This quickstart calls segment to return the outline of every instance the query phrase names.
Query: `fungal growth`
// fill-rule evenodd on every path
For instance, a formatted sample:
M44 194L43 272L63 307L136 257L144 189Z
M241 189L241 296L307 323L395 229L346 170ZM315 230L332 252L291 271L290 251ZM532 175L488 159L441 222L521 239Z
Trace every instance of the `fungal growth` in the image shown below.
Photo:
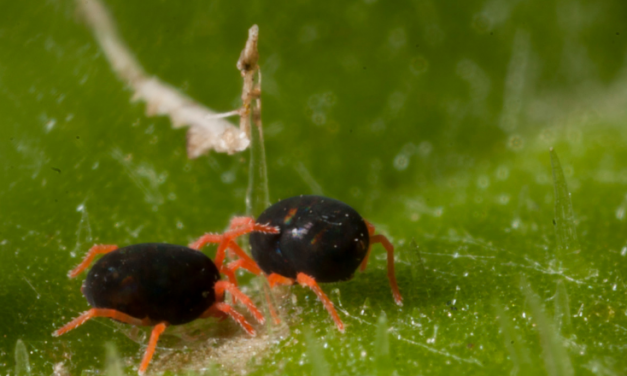
M91 29L95 37L115 74L133 90L133 100L146 102L146 116L164 115L170 118L173 128L189 127L187 135L187 152L189 158L196 158L211 151L232 154L246 150L251 144L250 116L252 108L252 116L255 123L260 123L260 72L257 63L258 57L257 44L259 30L256 24L250 28L247 42L237 63L237 67L244 80L242 95L242 107L226 113L219 113L199 103L158 78L147 74L118 33L113 19L103 4L98 0L76 0L77 6L86 23ZM240 126L236 127L224 118L240 115Z

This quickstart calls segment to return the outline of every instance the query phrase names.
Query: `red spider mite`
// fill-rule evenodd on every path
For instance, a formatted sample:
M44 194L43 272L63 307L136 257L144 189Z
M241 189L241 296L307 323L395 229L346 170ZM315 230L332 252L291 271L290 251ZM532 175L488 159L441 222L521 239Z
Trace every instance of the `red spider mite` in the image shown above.
M221 235L206 234L189 246L194 249L199 249L207 243L220 243L216 259L222 262L226 248L238 255L239 259L231 263L224 269L231 274L240 267L258 275L263 272L272 287L278 284L292 285L296 282L303 286L311 288L321 301L335 322L338 329L343 332L344 326L332 303L317 283L337 282L351 279L358 267L363 272L366 268L372 244L381 243L387 252L387 261L388 277L396 304L402 305L402 298L396 282L394 268L394 247L384 235L376 234L374 226L366 221L352 208L343 202L326 197L311 195L302 195L280 201L266 209L257 219L256 223L263 223L268 227L266 231L249 231L251 223L255 223L254 219L247 217L236 217L231 222L230 229ZM236 237L249 232L253 260L233 241ZM274 227L280 231L271 231Z
M184 246L159 243L144 243L119 248L115 245L96 245L91 248L81 263L67 275L71 278L75 277L88 267L97 254L106 254L91 267L81 289L89 304L93 307L53 333L54 336L59 336L81 325L91 318L106 317L122 322L139 326L154 326L141 364L138 371L140 375L145 372L154 353L159 336L170 325L181 325L199 318L215 317L224 318L230 315L249 335L255 335L255 331L243 316L223 301L225 290L244 304L251 313L260 323L264 322L263 316L249 298L238 289L233 283L220 280L219 268L205 254Z

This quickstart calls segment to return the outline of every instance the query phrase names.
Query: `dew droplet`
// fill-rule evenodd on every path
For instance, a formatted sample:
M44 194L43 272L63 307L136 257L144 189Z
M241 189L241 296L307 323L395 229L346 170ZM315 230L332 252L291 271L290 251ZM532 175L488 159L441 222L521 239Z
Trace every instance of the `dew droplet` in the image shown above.
M405 170L408 166L409 162L409 158L404 154L398 154L394 161L394 166L397 170L401 171Z

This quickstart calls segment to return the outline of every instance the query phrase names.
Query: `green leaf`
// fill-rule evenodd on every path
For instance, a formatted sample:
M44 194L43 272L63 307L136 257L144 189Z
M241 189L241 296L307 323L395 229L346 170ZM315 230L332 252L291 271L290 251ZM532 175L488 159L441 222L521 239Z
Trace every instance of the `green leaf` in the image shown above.
M549 320L541 303L539 298L528 285L527 281L523 278L521 281L521 288L531 309L532 317L539 335L542 348L545 368L547 374L551 376L570 376L574 374L570 358L563 344L563 340L558 333L553 325Z
M307 353L309 358L309 362L312 367L312 376L321 376L330 375L329 370L329 366L324 356L323 350L321 346L311 333L308 330L305 334L306 342Z
M31 368L29 360L28 352L24 343L22 340L18 340L15 346L15 376L27 376L31 375Z
M348 281L321 285L347 327L341 335L313 292L298 286L274 288L272 299L282 322L276 326L265 309L267 327L254 324L258 334L251 338L230 320L198 320L183 326L169 327L160 340L148 373L252 375L311 374L318 351L317 371L346 376L391 372L400 375L623 374L627 367L626 239L627 185L627 93L625 1L556 2L548 13L545 1L506 2L368 1L337 2L196 0L145 2L106 0L120 34L148 76L157 78L218 113L233 110L241 103L242 78L235 65L250 27L258 23L266 174L248 151L232 155L213 153L188 160L185 129L174 129L168 117L147 117L144 103L132 102L132 91L118 78L72 1L4 2L0 16L0 324L0 363L11 373L49 374L59 369L76 376L109 371L105 342L115 344L123 374L135 375L143 353L147 328L136 328L99 317L56 339L51 333L89 308L80 288L85 275L70 280L66 276L92 244L189 243L204 233L224 231L233 216L259 212L266 201L319 192L350 204L394 244L396 274L404 306L395 305L388 282L385 249L374 244L367 270ZM242 271L240 285L259 307L265 306L264 281ZM262 182L266 175L268 188L248 194L249 179ZM208 246L203 252L213 257L216 249Z

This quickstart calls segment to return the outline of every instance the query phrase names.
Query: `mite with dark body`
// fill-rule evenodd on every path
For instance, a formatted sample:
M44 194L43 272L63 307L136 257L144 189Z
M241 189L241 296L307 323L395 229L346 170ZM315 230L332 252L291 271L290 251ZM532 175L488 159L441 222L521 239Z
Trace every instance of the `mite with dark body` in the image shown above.
M241 292L232 283L220 280L219 268L205 255L193 249L177 245L158 243L145 243L118 248L114 245L97 245L91 248L83 262L69 273L69 277L75 277L87 268L97 254L106 254L93 265L81 289L92 308L55 332L55 336L61 335L75 328L94 317L107 317L133 325L154 326L151 337L139 370L140 375L144 373L152 357L160 334L170 325L181 325L199 318L230 316L236 321L252 336L256 333L244 317L223 301L225 291L246 305L259 322L264 322L263 317L248 297Z
M303 273L322 283L343 281L351 279L355 271L367 254L369 246L369 235L367 226L362 217L351 207L337 200L316 196L300 196L287 199L269 207L259 217L257 222L267 223L280 229L280 234L251 233L250 238L252 256L262 270L268 275L275 273L288 278L296 279L298 273Z
M388 276L395 301L398 305L402 305L402 298L398 289L394 272L393 246L384 235L374 235L375 228L361 217L353 208L338 200L320 196L308 196L302 195L280 201L266 209L255 222L252 218L237 217L232 220L230 229L222 235L207 234L189 246L197 250L207 243L221 243L218 251L223 253L225 248L230 249L241 258L228 266L230 274L237 268L244 268L256 274L265 273L271 286L278 284L292 284L296 282L313 290L317 295L331 315L340 331L344 331L344 326L332 303L320 288L317 283L337 282L351 279L357 269L365 270L372 244L381 243L388 253ZM236 237L252 231L244 231L242 225L251 222L262 223L270 229L274 228L279 231L254 232L249 236L253 261L246 254L234 241Z

